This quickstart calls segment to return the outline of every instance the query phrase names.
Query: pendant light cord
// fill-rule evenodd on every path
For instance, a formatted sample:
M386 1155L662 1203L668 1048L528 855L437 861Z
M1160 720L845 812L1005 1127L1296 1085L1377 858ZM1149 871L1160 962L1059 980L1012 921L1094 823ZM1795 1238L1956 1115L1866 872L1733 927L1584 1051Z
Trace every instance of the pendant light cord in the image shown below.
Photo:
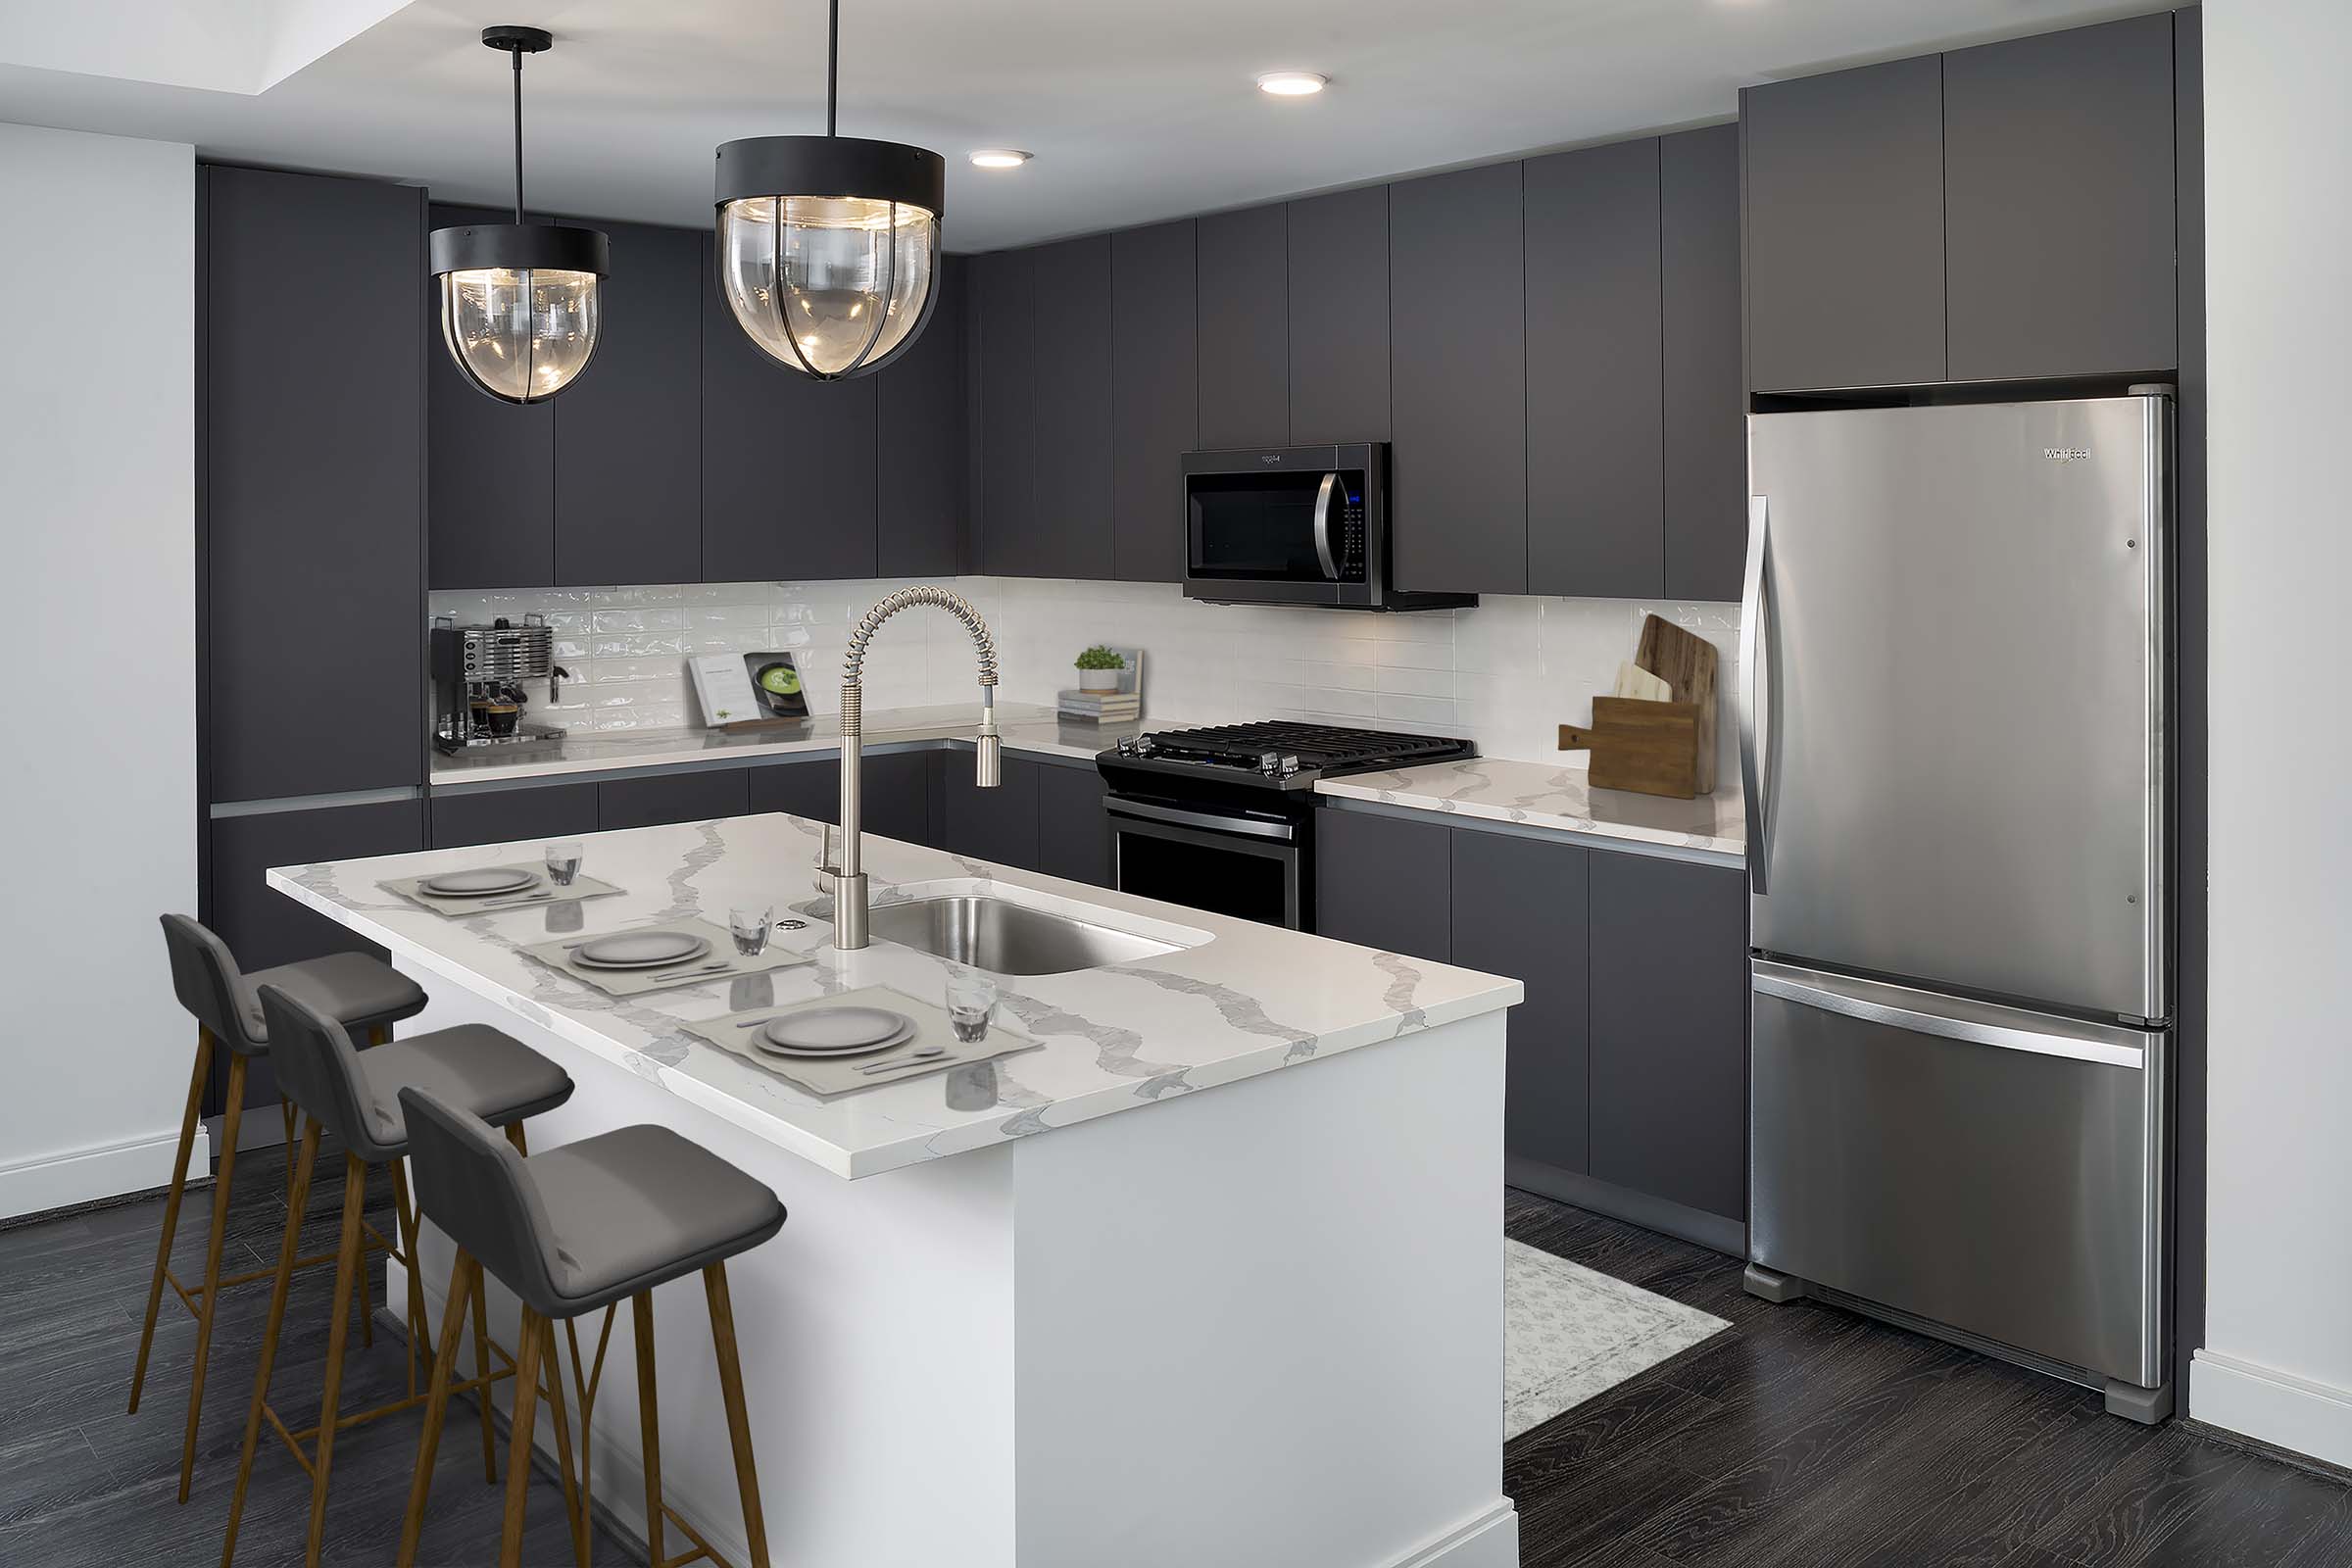
M837 136L839 0L829 0L827 105L827 137Z
M523 197L523 151L521 83L524 53L519 49L513 52L513 76L514 189L514 223L520 226L524 221Z

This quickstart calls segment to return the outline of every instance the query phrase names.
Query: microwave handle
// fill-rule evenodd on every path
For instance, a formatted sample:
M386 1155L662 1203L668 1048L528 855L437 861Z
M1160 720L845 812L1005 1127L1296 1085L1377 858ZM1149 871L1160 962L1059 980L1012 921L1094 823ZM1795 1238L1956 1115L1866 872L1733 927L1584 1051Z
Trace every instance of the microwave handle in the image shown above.
M1325 579L1337 581L1340 575L1331 541L1331 511L1333 496L1339 480L1338 472L1326 472L1321 478L1313 511L1313 537L1319 564Z

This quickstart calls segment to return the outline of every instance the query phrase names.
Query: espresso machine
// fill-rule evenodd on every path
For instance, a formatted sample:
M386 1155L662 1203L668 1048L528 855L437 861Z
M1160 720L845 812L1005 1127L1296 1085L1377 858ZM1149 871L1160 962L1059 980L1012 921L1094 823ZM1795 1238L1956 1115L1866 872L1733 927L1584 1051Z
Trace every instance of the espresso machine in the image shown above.
M454 616L436 616L430 632L430 664L434 697L434 745L452 755L476 747L531 748L559 744L565 733L558 727L522 722L526 700L524 682L546 680L550 704L556 703L568 672L552 662L553 635L542 614L530 613L518 627L503 616L488 625L456 625Z

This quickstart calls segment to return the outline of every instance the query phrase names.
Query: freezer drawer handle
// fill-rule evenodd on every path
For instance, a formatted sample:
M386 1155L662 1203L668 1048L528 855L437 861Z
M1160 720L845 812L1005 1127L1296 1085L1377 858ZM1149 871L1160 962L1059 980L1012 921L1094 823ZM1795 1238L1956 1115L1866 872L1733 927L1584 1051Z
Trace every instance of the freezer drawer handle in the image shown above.
M1751 495L1749 503L1749 530L1743 585L1740 638L1741 682L1738 717L1746 838L1746 858L1752 894L1762 896L1768 893L1769 826L1763 777L1760 772L1757 734L1758 704L1761 674L1759 670L1769 537L1768 496Z
M2145 1053L2139 1045L2127 1043L2130 1031L2037 1015L2046 1027L2029 1028L1904 1006L1890 998L1908 994L1900 988L1817 974L1813 971L1758 959L1753 962L1752 986L1757 994L1876 1024L1966 1043L2137 1069L2145 1064ZM1923 1001L1949 1000L1955 1006L1978 1010L1982 1005L1917 993Z

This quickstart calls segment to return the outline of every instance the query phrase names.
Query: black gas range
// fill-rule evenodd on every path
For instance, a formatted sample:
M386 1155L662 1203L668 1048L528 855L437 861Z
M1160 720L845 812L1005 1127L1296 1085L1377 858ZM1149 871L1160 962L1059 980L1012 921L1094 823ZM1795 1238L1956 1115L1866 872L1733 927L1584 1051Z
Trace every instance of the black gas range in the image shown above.
M1269 721L1142 734L1099 755L1097 764L1106 783L1116 887L1138 895L1300 929L1313 929L1313 787L1318 780L1475 757L1475 747L1467 740L1290 721Z

